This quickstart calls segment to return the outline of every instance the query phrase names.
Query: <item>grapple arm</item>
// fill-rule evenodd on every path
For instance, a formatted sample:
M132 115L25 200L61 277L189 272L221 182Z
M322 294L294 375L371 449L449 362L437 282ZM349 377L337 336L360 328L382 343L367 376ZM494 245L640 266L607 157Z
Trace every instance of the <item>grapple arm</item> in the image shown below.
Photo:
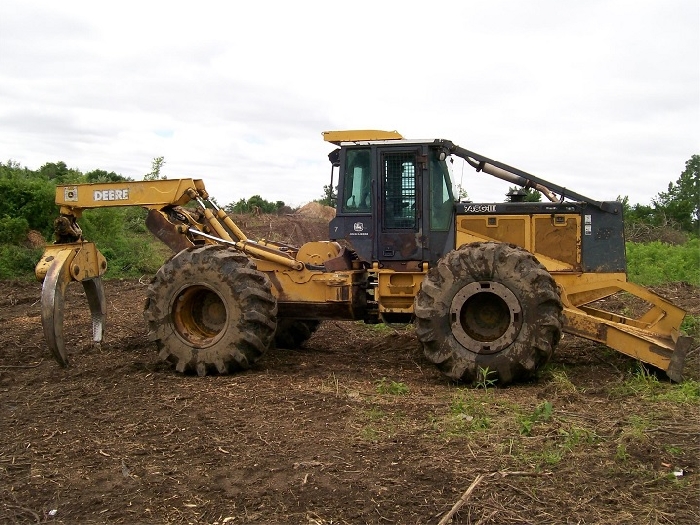
M107 267L106 260L93 243L85 241L77 221L84 209L104 207L142 206L161 216L163 209L185 204L191 200L191 192L205 191L202 181L189 179L170 180L69 185L57 187L55 201L60 208L61 215L54 222L55 243L47 246L35 269L37 280L43 281L41 299L41 317L45 339L51 353L61 366L68 366L68 358L64 337L65 296L68 285L75 280L81 282L87 298L92 321L93 340L95 344L101 344L105 328L106 304L102 277ZM189 244L183 234L172 234L176 227L171 224L166 233L180 240L179 249Z
M88 300L93 323L93 340L98 343L102 342L105 320L105 296L101 277L106 270L106 261L95 245L85 241L77 221L85 209L108 207L140 206L149 210L146 225L153 234L176 253L196 244L226 244L252 257L269 261L291 270L302 270L305 265L294 257L298 248L265 240L257 241L249 240L228 215L210 199L202 181L193 179L174 179L149 181L130 181L62 186L57 187L55 200L61 214L54 224L56 243L47 247L35 270L37 279L43 282L41 304L43 328L48 347L58 363L65 367L68 363L63 332L65 293L71 281L81 281ZM191 201L198 203L201 208L184 207Z

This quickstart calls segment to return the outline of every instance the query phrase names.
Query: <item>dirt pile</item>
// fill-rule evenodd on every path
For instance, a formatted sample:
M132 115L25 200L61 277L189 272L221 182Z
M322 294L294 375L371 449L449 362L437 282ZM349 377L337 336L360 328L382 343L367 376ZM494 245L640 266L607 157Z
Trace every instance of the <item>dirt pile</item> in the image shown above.
M337 211L332 207L323 205L317 202L310 202L301 207L297 210L296 214L304 217L320 219L327 221L329 221L335 217Z
M45 246L47 242L44 238L41 233L35 230L29 230L25 239L24 244L26 247L34 249L37 248L41 248Z
M248 237L255 239L266 239L298 246L311 241L328 240L329 235L328 220L310 215L297 214L263 214L259 216L247 215L231 215L233 219Z

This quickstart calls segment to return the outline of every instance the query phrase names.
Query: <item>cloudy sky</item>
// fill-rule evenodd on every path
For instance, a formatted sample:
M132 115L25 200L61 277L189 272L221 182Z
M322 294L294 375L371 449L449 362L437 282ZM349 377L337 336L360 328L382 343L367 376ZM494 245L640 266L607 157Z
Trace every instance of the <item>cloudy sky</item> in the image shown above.
M99 168L141 180L155 157L165 156L165 176L201 178L221 205L256 194L296 206L320 196L331 175L327 154L334 148L322 140L321 131L337 129L396 129L408 138L442 138L600 200L629 195L631 203L647 203L679 176L691 155L700 153L700 3L696 0L558 0L362 1L159 2L143 0L136 2L1 0L0 5L0 161L13 160L31 169L57 160L84 172ZM502 201L508 186L455 161L454 175L476 202Z

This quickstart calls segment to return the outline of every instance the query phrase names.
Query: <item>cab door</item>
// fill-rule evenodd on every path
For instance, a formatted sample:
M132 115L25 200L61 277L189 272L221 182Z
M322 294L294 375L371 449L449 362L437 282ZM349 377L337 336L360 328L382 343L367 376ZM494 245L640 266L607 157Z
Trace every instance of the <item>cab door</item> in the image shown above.
M378 226L376 251L378 260L385 263L423 260L423 244L421 208L421 181L426 164L425 157L420 154L420 150L415 148L394 148L378 148L378 155Z

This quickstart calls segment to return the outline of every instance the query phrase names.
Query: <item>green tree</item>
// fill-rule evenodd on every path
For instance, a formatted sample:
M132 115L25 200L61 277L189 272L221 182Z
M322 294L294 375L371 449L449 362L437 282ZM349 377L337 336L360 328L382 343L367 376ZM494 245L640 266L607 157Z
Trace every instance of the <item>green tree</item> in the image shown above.
M509 191L507 195L509 196L509 201L511 198L511 194L524 194L524 199L520 202L541 202L542 196L540 192L534 189L530 188L509 187Z
M618 196L616 200L622 204L625 223L629 225L634 224L641 223L649 225L657 225L659 222L653 206L638 204L630 205L628 196Z
M100 169L96 169L89 172L85 173L84 177L86 182L91 183L116 182L127 181L131 179L127 178L113 172L109 172Z
M682 229L697 234L700 227L700 155L695 154L686 163L685 169L675 183L670 181L667 192L660 192L653 201L655 209L661 214L679 224Z
M254 195L248 199L242 198L237 201L237 202L226 205L224 209L230 213L276 213L286 205L283 201L270 202L264 199L259 195Z
M46 171L35 172L8 162L7 166L0 164L0 193L3 197L3 205L0 217L10 219L23 219L23 222L3 222L3 229L16 228L22 225L22 235L26 234L27 229L39 230L45 236L49 236L53 230L53 220L58 215L58 210L54 202L56 188L52 180L47 179ZM65 169L60 176L75 176L80 173L72 170ZM5 238L10 234L6 231Z
M334 189L330 184L323 186L323 194L321 198L315 201L319 203L328 206L335 207L337 200L337 194Z
M63 184L80 182L83 176L83 174L78 170L70 168L69 169L63 160L55 163L46 163L37 171L40 175L50 180L54 181L55 184Z
M155 157L152 161L152 168L150 172L143 176L143 180L149 181L158 180L164 180L168 178L163 174L161 174L162 169L165 163L164 157L162 156L160 157Z
M468 193L461 183L456 186L456 190L455 194L456 200L460 202L464 201L468 201L469 199Z

